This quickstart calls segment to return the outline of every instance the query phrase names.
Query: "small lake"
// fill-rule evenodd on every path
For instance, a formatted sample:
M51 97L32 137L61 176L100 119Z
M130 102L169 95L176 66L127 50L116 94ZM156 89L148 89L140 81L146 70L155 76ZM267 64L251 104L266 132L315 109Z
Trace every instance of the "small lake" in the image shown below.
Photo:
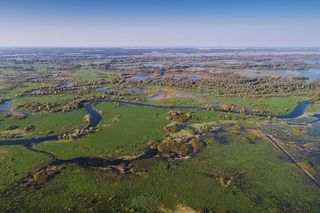
M130 79L132 80L141 81L147 80L153 78L155 78L155 76L151 76L141 75L134 75L136 76L132 76Z
M8 100L6 101L2 104L0 104L0 112L5 112L9 111L13 103L13 101L12 100Z
M320 79L320 69L311 69L307 70L298 70L300 71L292 70L282 70L264 71L257 71L241 72L237 73L240 75L250 77L275 76L279 76L284 78L293 77L308 77L311 81L313 80Z
M199 79L199 77L195 76L180 75L178 76L173 76L170 78L174 79L186 79L193 80L194 81ZM171 77L167 77L169 78Z
M135 95L143 94L144 93L144 89L133 87L135 88L130 89L132 90L132 94Z
M163 64L155 63L145 63L147 64L137 65L133 65L125 66L125 68L132 68L130 69L137 68L149 68L147 67L154 68L162 68L163 66Z
M31 91L30 94L40 94L41 93L41 89L35 89Z
M238 65L242 63L238 61L224 61L226 62L222 62L226 65Z
M108 88L109 87L99 87L101 88L97 88L96 91L99 92L115 92L116 90Z

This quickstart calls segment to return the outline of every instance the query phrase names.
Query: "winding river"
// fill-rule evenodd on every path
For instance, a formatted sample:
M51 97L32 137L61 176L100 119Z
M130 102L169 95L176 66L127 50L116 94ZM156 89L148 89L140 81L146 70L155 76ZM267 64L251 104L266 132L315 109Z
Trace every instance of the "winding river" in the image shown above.
M0 146L7 145L22 145L28 147L29 147L34 144L38 144L47 141L57 141L58 139L58 135L53 135L51 136L46 136L33 138L27 139L6 140L0 140ZM85 104L85 110L90 114L92 118L90 123L84 128L87 129L92 128L97 126L100 122L101 121L101 117L99 113L96 111L94 109L91 104Z
M58 135L54 135L52 136L47 136L27 139L7 140L0 140L0 146L11 145L20 145L34 152L44 154L52 159L50 163L38 170L38 173L43 173L53 166L74 165L90 169L96 168L105 169L110 169L118 172L127 173L132 172L132 164L138 161L154 158L159 155L156 150L147 150L139 156L128 160L119 158L113 159L107 159L99 157L80 157L64 160L49 152L37 149L33 147L34 144L38 144L47 141L58 141ZM2 192L0 194L1 195L7 196L14 193L17 193L25 187L24 185L28 186L32 186L32 184L43 184L41 183L34 183L34 178L32 174L29 174ZM207 110L203 107L191 106L161 106L132 102L128 102L117 100L111 100L113 101L122 104L138 106L149 107L164 109L190 109ZM95 127L101 122L101 115L93 108L92 104L85 104L85 109L92 117L91 121L85 128L87 129ZM282 119L296 118L302 115L311 103L312 102L307 102L298 105L294 110L287 114L282 116L278 116L277 118ZM55 176L58 172L53 173L46 179L45 183ZM318 114L314 117L319 119L320 115ZM215 111L224 112L223 110L217 110ZM240 112L231 112L235 114ZM31 183L31 185L26 184L24 183Z
M53 135L51 136L46 136L27 139L5 140L0 140L0 146L7 145L21 145L29 147L34 144L38 144L47 141L58 141L58 135ZM108 102L115 102L120 104L138 106L145 107L149 107L161 109L187 109L204 110L208 110L204 107L196 106L164 106L149 104L117 100L111 100ZM286 119L295 118L300 116L304 114L306 109L313 103L311 102L306 102L300 104L294 109L292 111L285 115L280 116L276 116L276 118L281 119ZM87 129L95 127L99 124L101 120L101 116L98 112L94 110L92 104L85 104L85 110L91 115L92 119L90 123L85 128ZM6 106L0 106L0 109L6 109L1 111L2 112L7 111L11 108L7 106L9 105L11 106L12 102L9 101L2 104ZM220 112L229 112L221 109L214 109L215 111ZM232 111L231 113L239 114L239 111ZM255 116L261 116L266 117L266 115L259 114ZM319 115L318 114L314 117L318 118Z

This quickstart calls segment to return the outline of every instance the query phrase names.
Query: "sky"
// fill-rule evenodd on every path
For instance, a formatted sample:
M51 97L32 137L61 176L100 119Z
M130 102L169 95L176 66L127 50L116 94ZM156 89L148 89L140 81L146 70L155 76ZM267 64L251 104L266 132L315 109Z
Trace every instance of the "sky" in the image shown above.
M0 0L0 47L320 47L320 0Z

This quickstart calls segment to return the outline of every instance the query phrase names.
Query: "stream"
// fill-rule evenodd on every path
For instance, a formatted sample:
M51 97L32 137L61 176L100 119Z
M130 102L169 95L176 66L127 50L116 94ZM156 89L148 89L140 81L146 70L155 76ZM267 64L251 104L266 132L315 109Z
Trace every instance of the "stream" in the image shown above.
M0 140L0 146L7 145L18 145L29 146L34 144L38 144L47 141L58 141L58 135L53 135L51 136L46 136L27 139L5 140ZM164 106L149 104L135 102L116 100L110 100L110 102L115 102L120 104L138 106L145 107L149 107L161 109L187 109L204 110L208 110L204 107L196 106ZM292 111L285 115L280 116L276 116L276 118L281 119L285 119L296 118L304 114L306 109L313 103L311 102L305 102L296 106ZM93 109L92 104L85 104L85 110L91 115L92 119L90 123L85 128L87 129L96 127L101 121L101 117L99 113ZM0 109L4 109L4 108L8 111L10 108L6 102L2 105L6 105L6 107L2 107L0 104ZM229 112L221 109L214 109L215 111L220 112L228 113ZM267 117L267 115L258 114L255 116ZM231 111L231 113L239 114L239 111ZM317 118L320 116L317 114L313 117ZM12 101L10 105L11 106Z
M41 143L47 141L57 141L58 139L58 135L54 135L50 136L46 136L33 138L26 139L6 140L0 140L0 146L7 145L22 145L28 147L32 145ZM92 128L97 126L100 122L101 121L101 117L99 113L94 110L92 105L90 104L85 104L85 110L90 114L92 118L90 122L85 128L86 129Z
M49 164L39 169L36 174L45 174L44 182L37 182L33 175L29 174L24 177L15 184L2 192L0 194L6 196L13 193L17 193L27 187L37 186L46 182L55 177L58 173L62 171L63 167L70 165L74 165L89 169L98 169L115 171L121 173L128 173L132 172L132 165L137 161L139 161L153 158L158 156L158 151L149 149L143 152L140 156L130 159L123 159L119 158L111 159L107 159L100 157L79 157L66 160L60 159L52 153L36 149L32 145L48 141L58 141L58 135L54 135L52 136L47 136L27 139L7 140L0 140L0 146L11 145L20 145L33 152L44 154L52 159ZM162 106L132 102L128 102L117 100L111 100L115 102L122 104L138 106L149 107L164 109L190 109L207 110L203 107L191 106ZM87 129L95 127L101 122L101 115L93 108L92 104L85 104L85 110L92 116L91 122L84 128ZM278 116L277 118L282 119L296 118L302 115L311 103L312 102L307 102L298 105L296 108L287 114L282 116ZM52 168L62 168L55 171L51 171ZM217 109L215 111L224 112L226 111ZM314 116L319 119L319 115ZM235 114L240 112L231 112Z

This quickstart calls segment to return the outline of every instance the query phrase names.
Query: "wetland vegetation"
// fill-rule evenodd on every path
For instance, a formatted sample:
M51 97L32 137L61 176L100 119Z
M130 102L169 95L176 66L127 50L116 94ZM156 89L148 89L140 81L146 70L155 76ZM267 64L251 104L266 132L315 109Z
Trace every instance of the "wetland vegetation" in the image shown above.
M319 65L320 50L316 49L119 49L62 48L19 49L8 49L0 50L0 212L226 212L320 212L320 90Z

